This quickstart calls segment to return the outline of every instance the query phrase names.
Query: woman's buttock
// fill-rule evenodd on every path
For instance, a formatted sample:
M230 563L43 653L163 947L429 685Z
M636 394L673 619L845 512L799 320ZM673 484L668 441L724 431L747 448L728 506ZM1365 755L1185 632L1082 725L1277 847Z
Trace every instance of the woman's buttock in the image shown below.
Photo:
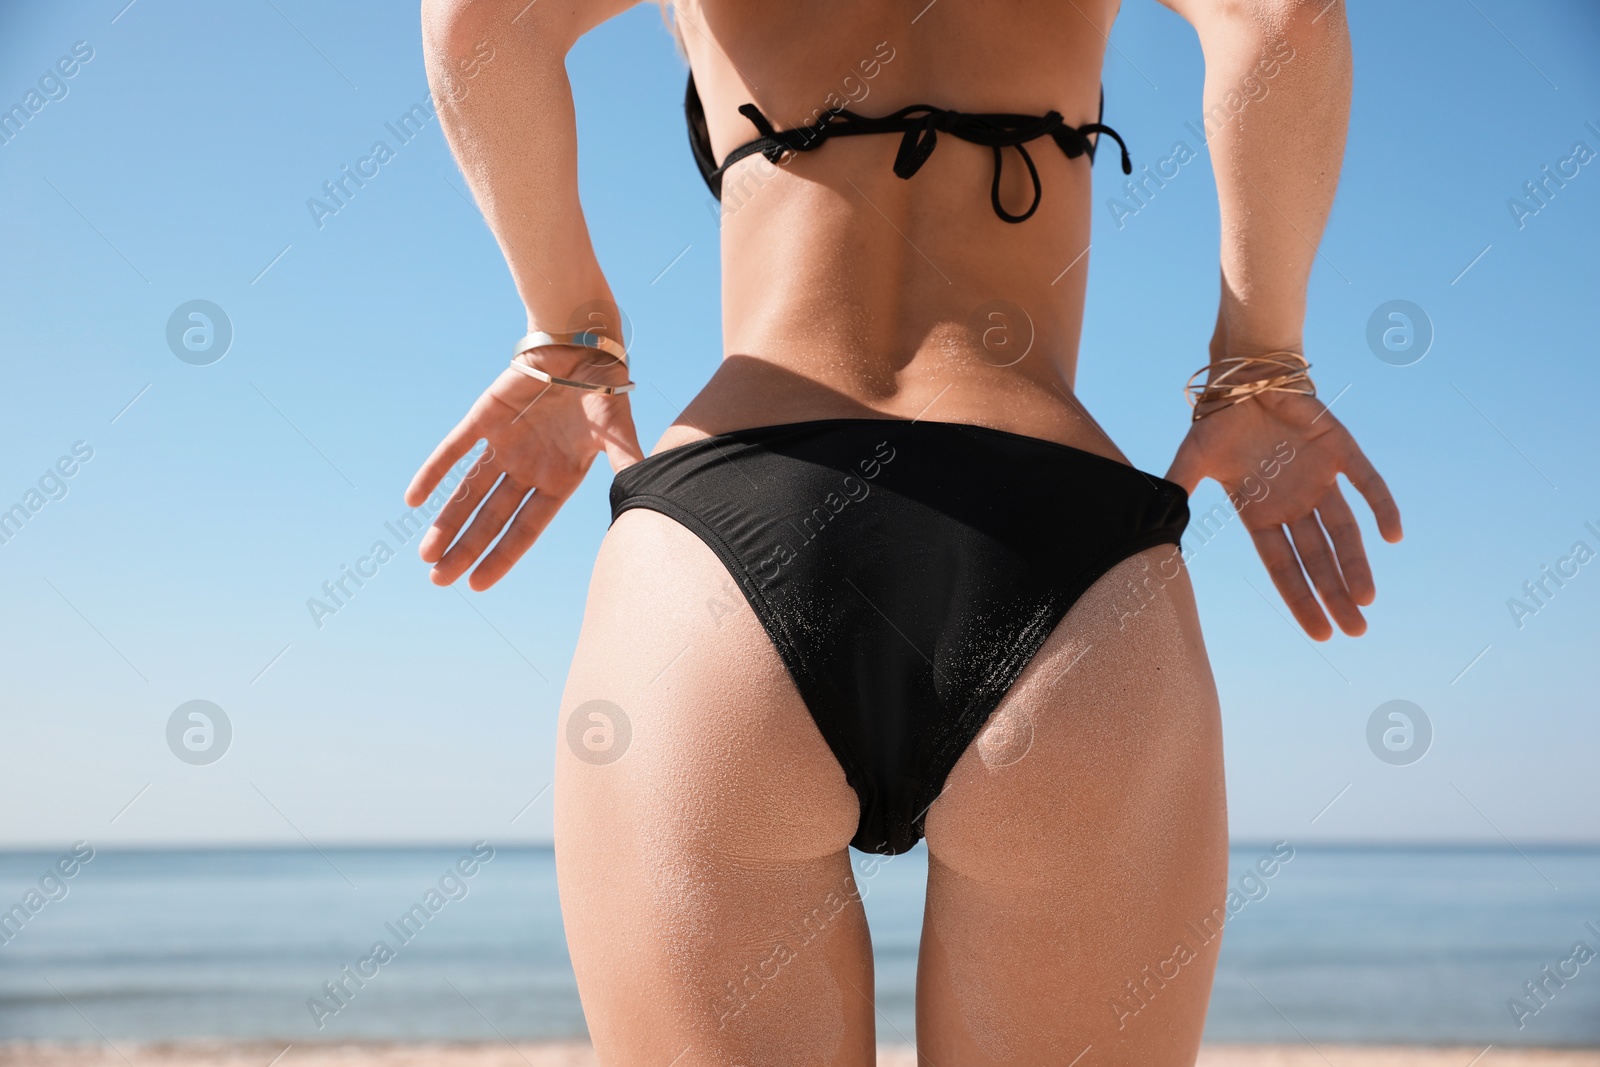
M1223 932L1227 839L1220 716L1189 583L1173 547L1161 545L1114 566L1077 602L955 768L928 816L929 884L918 981L918 1049L932 1063L1070 1062L1092 1049L1082 1062L1133 1067L1186 1067L1195 1060Z
M557 779L557 852L568 933L596 1044L618 1063L697 1050L684 1062L872 1062L871 951L846 846L861 835L866 808L745 587L706 538L663 513L638 507L622 513L605 539L563 705ZM1102 1063L1192 1063L1220 937L1199 938L1220 898L1227 850L1219 714L1188 582L1173 544L1162 543L1113 563L1073 602L958 758L924 814L931 875L919 979L919 1047L934 1063L1067 1062L1092 1043ZM1159 976L1183 943L1182 973ZM879 684L892 685L896 668L876 663ZM873 610L894 617L901 606L883 597ZM581 735L588 725L601 728L592 750ZM845 509L874 503L858 493Z
M639 509L660 512L696 535L720 560L779 655L811 716L860 800L859 825L851 843L863 851L898 854L913 846L950 770L1069 610L1111 566L1155 545L1176 546L1189 516L1182 488L1099 455L1024 436L964 424L884 419L837 419L745 429L668 449L619 473L611 491L614 517Z

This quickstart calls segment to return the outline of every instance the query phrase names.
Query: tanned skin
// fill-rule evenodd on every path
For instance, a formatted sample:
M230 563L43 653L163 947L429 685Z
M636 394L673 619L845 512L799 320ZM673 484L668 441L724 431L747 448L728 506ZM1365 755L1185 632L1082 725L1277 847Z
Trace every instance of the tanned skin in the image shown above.
M603 1064L872 1064L876 1033L870 947L860 900L874 874L849 858L858 804L763 630L711 549L663 514L633 509L611 526L599 554L559 722L593 699L623 708L632 730L624 758L602 766L557 743L556 848L566 930L593 1040ZM1196 1057L1220 937L1205 937L1223 899L1227 848L1220 714L1188 577L1174 549L1161 547L1117 565L1073 607L963 758L927 817L930 881L919 969L917 1045L924 1064L1053 1063L1187 1065ZM840 417L931 420L992 426L1127 460L1073 394L1090 254L1091 167L1042 141L1031 147L1045 193L1037 214L1022 225L1004 224L989 207L990 151L947 136L913 181L891 173L894 138L844 138L776 165L752 156L726 175L722 227L723 363L655 445L658 450L737 428ZM705 0L677 5L673 19L699 86L718 159L755 133L736 107L752 101L780 128L806 123L834 97L871 116L916 103L1094 121L1113 4L1107 0L924 0L757 5L744 0ZM1302 348L1307 285L1337 184L1347 125L1352 58L1339 0L1171 0L1197 31L1206 62L1205 111L1227 116L1209 135L1222 221L1219 312L1213 337L1196 339L1196 363ZM591 246L578 195L576 129L564 58L579 36L632 5L612 0L424 0L423 35L429 78L449 142L508 263L531 328L617 330L616 303ZM1313 397L1267 393L1195 422L1167 474L1190 491L1209 476L1229 490L1279 592L1311 638L1361 634L1376 590L1340 474L1366 499L1385 541L1400 540L1400 515L1383 482L1339 420ZM416 505L479 440L490 448L420 544L436 582L492 586L530 547L603 450L615 470L643 458L627 400L550 387L506 369L421 467L405 495ZM1026 357L1003 367L986 344L984 307L997 300L1024 311L1034 340ZM630 371L580 348L545 347L522 358L552 374L621 383ZM1032 185L1013 153L1001 196L1012 212L1026 208ZM1139 372L1137 351L1100 354ZM1274 461L1269 495L1251 490ZM1279 57L1264 93L1261 64Z

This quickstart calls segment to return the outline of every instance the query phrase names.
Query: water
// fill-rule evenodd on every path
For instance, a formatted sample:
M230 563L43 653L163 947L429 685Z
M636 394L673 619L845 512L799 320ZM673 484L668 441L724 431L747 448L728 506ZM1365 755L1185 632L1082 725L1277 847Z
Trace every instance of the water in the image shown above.
M552 853L546 849L499 849L469 877L447 877L470 848L101 852L65 883L67 895L42 906L0 950L0 1038L96 1039L95 1027L111 1039L262 1038L499 1040L582 1036L586 1032L560 925ZM1255 896L1228 923L1206 1036L1217 1041L1324 1041L1600 1045L1600 957L1582 966L1519 1031L1506 1000L1515 995L1537 1008L1522 986L1569 957L1580 939L1599 952L1600 896L1600 849L1302 848L1272 878L1245 885ZM909 1041L926 853L919 847L863 881L876 958L880 1041ZM382 939L397 951L342 1009L316 1022L306 1002ZM59 854L0 852L0 908L22 900ZM443 879L436 910L399 936L388 926ZM1234 885L1269 846L1238 846L1233 853Z

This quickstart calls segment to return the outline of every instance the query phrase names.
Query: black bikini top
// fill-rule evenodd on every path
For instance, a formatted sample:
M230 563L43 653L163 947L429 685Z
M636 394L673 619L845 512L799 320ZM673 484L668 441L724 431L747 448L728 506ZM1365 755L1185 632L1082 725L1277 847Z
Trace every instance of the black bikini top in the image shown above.
M737 109L750 120L761 136L731 151L719 166L712 151L704 109L691 71L684 101L691 149L708 186L720 202L723 175L733 164L758 151L776 165L785 153L816 150L830 137L899 132L904 133L892 169L899 178L910 179L934 151L939 130L968 142L992 147L994 162L991 202L996 214L1007 223L1022 223L1034 214L1043 195L1039 175L1024 143L1049 135L1069 159L1085 154L1093 161L1097 144L1088 135L1102 133L1119 143L1123 174L1131 174L1131 159L1121 136L1099 121L1078 127L1067 125L1061 114L1053 110L1041 117L1000 113L964 113L921 104L908 106L886 116L871 119L841 108L828 110L812 125L779 132L751 102ZM1035 191L1028 211L1016 216L1006 211L999 200L1003 147L1016 147L1028 169ZM1101 118L1104 97L1101 92Z

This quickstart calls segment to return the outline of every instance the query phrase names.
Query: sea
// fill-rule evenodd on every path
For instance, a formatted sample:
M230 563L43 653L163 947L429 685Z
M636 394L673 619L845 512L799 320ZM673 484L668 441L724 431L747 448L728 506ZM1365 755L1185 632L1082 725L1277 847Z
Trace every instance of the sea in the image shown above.
M302 849L100 850L85 862L66 852L0 852L0 948L0 1038L87 1041L216 1039L500 1041L583 1037L586 1028L562 931L552 850L464 844L455 847ZM1233 910L1227 922L1206 1032L1212 1042L1600 1046L1600 848L1396 846L1364 847L1296 846L1289 862L1261 864L1275 843L1237 843L1231 851ZM928 859L922 847L887 862L856 857L874 947L880 1042L911 1043L915 1031L914 980ZM337 1002L324 992L349 966L372 976ZM391 948L386 959L373 958L378 941Z

